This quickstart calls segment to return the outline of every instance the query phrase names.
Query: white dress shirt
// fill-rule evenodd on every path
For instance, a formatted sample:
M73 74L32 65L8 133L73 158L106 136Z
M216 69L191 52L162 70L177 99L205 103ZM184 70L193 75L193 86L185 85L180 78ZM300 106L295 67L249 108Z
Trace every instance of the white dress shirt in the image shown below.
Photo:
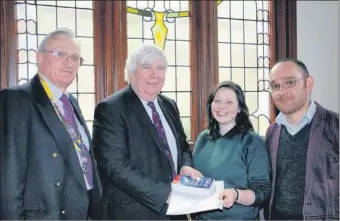
M178 151L175 137L163 113L159 105L157 98L153 101L155 106L155 107L160 117L163 127L164 128L167 140L170 150L174 163L176 173L177 173L178 157ZM148 102L139 97L144 107L147 112L152 123L153 123L152 113L152 109L147 104Z
M46 82L53 96L53 103L55 103L58 107L62 114L64 114L64 110L62 101L60 101L60 97L62 96L63 92L55 85L51 82L44 76L41 73L40 75ZM90 145L90 141L86 133L84 128L76 116L77 115L74 115L76 122L81 138L85 145L88 149L89 151ZM87 189L88 190L92 189L92 188L87 181L86 176L86 174L83 174L85 182ZM82 167L81 160L80 152L76 150L80 166ZM67 96L69 96L68 92L65 92Z

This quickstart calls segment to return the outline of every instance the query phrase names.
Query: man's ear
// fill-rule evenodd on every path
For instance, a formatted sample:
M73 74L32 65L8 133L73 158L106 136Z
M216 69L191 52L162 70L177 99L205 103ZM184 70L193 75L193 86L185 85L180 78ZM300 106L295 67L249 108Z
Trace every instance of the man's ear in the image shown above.
M130 82L131 84L132 78L134 78L135 73L133 72L128 72L129 83Z
M307 88L309 92L311 92L314 86L314 80L313 76L309 75L306 80L306 88Z
M37 64L39 64L43 61L43 57L41 53L39 52L37 52L36 55L36 60Z

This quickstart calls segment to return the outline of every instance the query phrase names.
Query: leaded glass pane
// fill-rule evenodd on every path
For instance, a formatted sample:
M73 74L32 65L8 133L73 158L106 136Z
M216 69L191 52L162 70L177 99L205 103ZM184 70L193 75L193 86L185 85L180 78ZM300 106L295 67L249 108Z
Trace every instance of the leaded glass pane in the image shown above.
M178 67L177 70L177 90L180 91L190 91L191 86L190 83L190 68L188 67Z
M56 7L46 6L39 6L38 4L37 9L37 19L38 33L45 34L46 34L55 30L56 28Z
M264 137L269 122L270 100L269 98L270 94L266 90L268 82L269 74L269 20L268 1L259 0L247 1L229 1L223 0L218 6L218 26L219 58L219 81L231 80L239 84L245 92L246 100L255 130Z
M93 9L93 1L85 0L87 1L82 1L76 0L76 7L78 8L89 9Z
M69 0L65 1L57 1L57 6L63 6L70 7L74 8L75 6L75 1Z
M190 110L191 103L187 101L190 100L190 96L191 96L190 92L177 92L177 102L180 114L180 115L184 117L185 115L186 117L190 116L191 108Z
M57 8L57 22L60 27L71 28L69 29L75 30L75 9L73 8Z
M231 48L230 50L231 45L228 43L220 43L218 44L219 60L219 66L222 67L230 67L231 61L231 52L230 54Z
M187 136L187 140L191 140L191 124L192 126L191 121L192 119L189 117L181 117L182 124L186 135Z
M181 118L184 122L188 139L191 140L191 132L190 128L191 124L191 99L190 58L189 11L189 6L188 1L150 1L152 0L142 1L127 1L127 24L128 46L128 53L130 54L132 50L139 46L142 42L151 42L157 45L163 49L167 57L169 66L166 75L166 81L162 93L176 101L179 107Z
M221 68L220 66L219 71L219 80L220 82L224 81L228 81L231 80L231 73L230 68Z
M85 60L84 66L80 67L78 75L72 84L69 86L68 91L75 95L79 99L79 103L81 107L88 125L92 125L93 115L95 104L94 66L93 55L93 1L15 1L16 8L18 35L18 84L22 84L26 82L37 73L36 57L36 53L38 46L46 34L58 28L69 28L75 31L81 44L82 54Z
M169 66L166 73L166 79L163 87L163 91L176 91L176 74L175 67L171 67Z

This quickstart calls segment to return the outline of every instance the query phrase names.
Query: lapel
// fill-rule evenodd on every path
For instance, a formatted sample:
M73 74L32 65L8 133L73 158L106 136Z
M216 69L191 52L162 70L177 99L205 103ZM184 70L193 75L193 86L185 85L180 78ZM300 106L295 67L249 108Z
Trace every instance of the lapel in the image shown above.
M279 141L282 128L282 125L277 125L275 131L276 129L275 133L272 133L272 135L270 147L271 162L272 164L273 178L275 181L276 173L277 155L278 151Z
M174 112L170 110L172 109L170 108L174 108L168 103L164 102L165 100L160 95L158 98L158 102L167 121L171 129L176 141L176 144L177 150L180 146L179 141L178 137L179 137L178 133L176 129L175 122L176 124L176 116L174 116Z
M157 100L168 123L176 139L177 137L177 133L175 125L176 119L176 117L174 116L172 111L170 111L173 107L168 104L169 103L164 102L164 98L163 98L159 96Z
M91 157L92 161L93 179L93 188L91 192L92 197L97 200L100 200L101 192L102 192L101 187L101 185L99 175L98 173L96 159L95 161L92 145L92 140L91 135L88 128L84 117L78 104L78 103L75 98L71 95L70 96L70 101L75 111L76 116L84 128L86 134L89 141L89 153Z
M279 125L275 123L273 126L272 132L267 139L270 139L269 145L270 147L271 168L272 168L272 188L271 195L270 204L271 206L273 202L276 179L276 175L277 157L278 150L280 135L281 135L282 125Z
M305 184L306 182L305 189L305 203L306 203L311 189L311 185L313 178L315 168L320 148L321 141L324 127L324 122L323 118L325 118L326 114L325 109L320 106L320 105L316 103L317 106L315 114L312 121L309 138L308 144L307 155L306 167Z
M139 98L135 93L132 88L130 84L125 88L126 92L126 102L129 108L136 116L142 125L148 133L160 151L162 152L166 159L168 159L165 148L164 148L163 144L162 144L157 131L146 111L142 103ZM170 166L171 166L170 160L169 162Z
M36 102L37 107L46 125L55 139L61 152L74 175L81 185L86 189L86 187L84 179L76 151L74 147L71 139L67 131L57 115L41 83L38 75L34 76L30 83L32 87L33 95Z

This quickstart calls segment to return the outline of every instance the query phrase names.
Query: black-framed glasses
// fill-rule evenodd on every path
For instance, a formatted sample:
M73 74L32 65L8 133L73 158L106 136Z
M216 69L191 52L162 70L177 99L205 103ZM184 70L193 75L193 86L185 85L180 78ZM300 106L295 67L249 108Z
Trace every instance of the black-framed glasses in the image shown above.
M84 60L80 55L74 54L69 54L65 52L58 50L48 51L50 50L45 50L41 52L45 52L50 53L52 54L52 58L57 62L63 62L67 60L70 57L73 62L78 63L82 66L84 61Z
M284 82L280 84L279 83L271 84L268 89L270 90L268 91L275 92L279 91L281 87L285 89L289 89L294 87L295 85L296 87L297 82L300 80L304 79L306 77L302 77L302 78L295 79L291 79Z

